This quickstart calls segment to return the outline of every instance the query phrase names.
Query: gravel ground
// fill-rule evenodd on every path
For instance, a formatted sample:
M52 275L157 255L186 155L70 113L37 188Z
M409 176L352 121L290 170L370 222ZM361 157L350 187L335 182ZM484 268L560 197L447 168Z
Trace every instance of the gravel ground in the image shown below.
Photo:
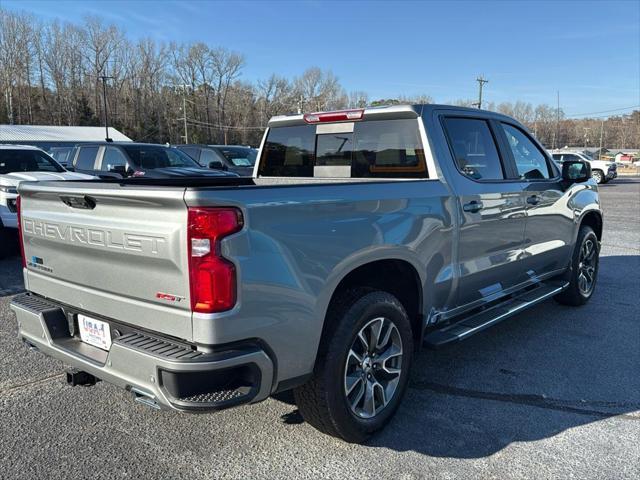
M17 257L0 262L0 478L284 478L526 478L635 479L640 477L640 274L640 180L625 178L601 187L606 217L599 283L593 300L580 309L558 306L552 300L448 349L418 355L408 393L395 419L387 429L364 446L347 444L319 433L302 421L294 406L275 400L209 415L189 415L153 411L131 402L128 393L102 382L91 388L65 386L60 363L25 349L17 339L15 320L8 306L11 296L22 288Z

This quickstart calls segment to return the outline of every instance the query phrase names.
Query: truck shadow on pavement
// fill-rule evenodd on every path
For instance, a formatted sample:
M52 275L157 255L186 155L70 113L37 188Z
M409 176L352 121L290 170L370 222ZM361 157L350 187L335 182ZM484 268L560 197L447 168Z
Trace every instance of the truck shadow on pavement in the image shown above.
M588 305L578 308L568 307L549 301L459 344L437 351L424 350L414 359L413 372L403 404L390 425L368 442L368 447L382 447L400 451L413 451L436 457L476 458L489 456L516 442L528 442L552 437L566 430L613 417L619 421L632 422L640 429L640 378L637 374L640 368L640 308L634 295L623 294L626 281L637 276L640 269L640 256L601 256L599 280L595 294ZM295 409L280 418L285 424L294 425L304 421ZM277 399L293 405L291 396Z

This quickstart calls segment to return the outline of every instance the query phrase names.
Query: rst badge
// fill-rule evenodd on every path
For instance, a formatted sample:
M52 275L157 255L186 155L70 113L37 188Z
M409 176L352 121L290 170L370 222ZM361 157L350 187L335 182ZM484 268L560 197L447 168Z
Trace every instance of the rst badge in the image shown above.
M157 292L156 294L156 298L162 300L170 302L178 303L184 300L186 298L185 297L167 293L161 292Z

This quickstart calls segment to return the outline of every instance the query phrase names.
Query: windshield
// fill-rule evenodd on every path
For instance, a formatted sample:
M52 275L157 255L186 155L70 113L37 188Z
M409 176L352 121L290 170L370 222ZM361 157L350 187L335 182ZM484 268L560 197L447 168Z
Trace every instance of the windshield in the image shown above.
M150 145L135 145L131 146L124 146L122 147L127 153L135 167L147 170L159 168L176 167L186 167L201 168L200 165L184 153L175 148Z
M257 150L249 147L218 147L227 160L229 160L235 167L252 167L255 163L257 156Z
M0 149L0 174L6 174L14 172L61 172L66 171L50 157L42 151L36 150L6 149Z

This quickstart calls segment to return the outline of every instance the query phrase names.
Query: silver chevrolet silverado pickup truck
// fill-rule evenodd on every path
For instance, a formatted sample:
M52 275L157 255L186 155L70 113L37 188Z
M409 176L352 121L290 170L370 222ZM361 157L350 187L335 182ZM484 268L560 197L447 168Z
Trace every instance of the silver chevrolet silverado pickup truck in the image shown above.
M262 400L290 389L305 420L323 432L357 443L388 423L403 397L414 353L420 346L439 347L464 339L550 297L568 305L583 305L594 294L603 221L597 187L585 162L564 162L561 170L525 128L512 118L485 111L437 105L418 105L318 113L272 118L265 133L253 178L110 179L91 182L20 184L19 218L26 293L12 299L21 337L28 345L73 367L67 374L70 384L93 384L98 378L129 390L137 401L152 407L191 412L210 411Z

